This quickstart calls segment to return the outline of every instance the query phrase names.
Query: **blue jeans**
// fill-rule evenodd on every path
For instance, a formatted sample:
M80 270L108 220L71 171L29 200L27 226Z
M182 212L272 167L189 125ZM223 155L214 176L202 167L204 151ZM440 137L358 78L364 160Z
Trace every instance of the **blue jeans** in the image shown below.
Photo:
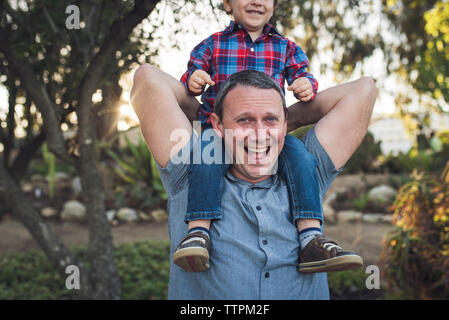
M314 156L308 152L304 144L301 140L290 135L286 135L284 146L279 156L278 163L278 173L286 182L288 188L290 208L292 215L294 221L301 218L308 218L317 219L323 222L323 216L319 194L319 187L316 169L316 161ZM220 144L221 152L215 159L222 158L220 164L215 163L209 164L191 162L190 168L187 212L185 216L185 222L194 220L205 219L221 219L222 215L221 200L224 175L230 165L225 163L225 154L223 140L207 131L212 129L207 129L202 132L202 137L206 134L216 137L212 142L202 141L198 145L196 153L201 152L202 156L205 148L212 151L211 144L216 143ZM199 162L198 155L196 161ZM214 151L210 154L214 155Z

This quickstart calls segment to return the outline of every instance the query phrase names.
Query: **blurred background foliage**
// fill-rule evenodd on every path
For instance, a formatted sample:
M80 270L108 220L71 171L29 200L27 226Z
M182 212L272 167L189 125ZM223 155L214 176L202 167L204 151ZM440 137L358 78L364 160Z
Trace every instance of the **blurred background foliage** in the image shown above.
M381 53L384 63L378 67L406 82L415 90L407 93L378 81L378 89L394 91L396 111L414 136L418 127L430 128L429 112L448 114L449 97L449 2L442 0L306 0L280 0L271 21L281 33L290 37L304 48L310 60L319 62L320 73L333 75L333 83L341 83L364 74L363 68L375 54ZM109 35L112 22L124 16L133 8L135 1L125 0L103 1L72 1L81 9L82 29L69 31L65 27L67 2L50 0L32 1L0 1L0 80L8 94L7 105L0 109L0 161L18 184L26 181L36 174L49 176L51 198L55 172L64 172L72 178L77 174L74 165L53 154L46 143L45 116L37 107L19 74L7 55L25 59L41 82L57 115L57 131L61 132L70 155L79 157L78 129L79 87L91 61ZM129 112L130 73L140 64L147 62L153 63L166 49L179 48L179 37L196 32L195 26L181 23L189 17L217 19L224 14L219 0L193 0L171 1L159 0L154 10L134 29L127 42L117 50L94 92L92 111L97 150L96 162L103 175L108 208L133 207L143 211L164 206L167 199L154 160L140 137L136 140L128 139L129 132L120 127L119 118L126 116L127 128L138 125ZM396 154L382 154L381 145L370 132L344 169L343 174L364 173L383 173L402 175L397 187L402 187L394 206L397 231L385 244L384 259L390 288L400 296L414 298L448 298L448 190L449 130L441 130L435 134L441 141L441 149L421 148L416 141L410 150ZM125 266L119 257L119 269L123 282L123 297L163 298L167 293L155 274L144 273L153 279L154 290L150 288L132 288L135 279L126 279L136 267ZM0 295L4 297L26 297L32 290L26 285L19 286L16 293L5 290L15 286L8 278L15 279L11 272L26 265L26 261L13 262L2 260L1 267ZM355 283L346 275L336 279L335 292L343 292L339 283L361 284L359 274ZM352 201L360 210L367 206L366 196L361 195ZM52 298L50 291L41 287L36 294ZM294 131L295 136L302 137L310 126ZM169 36L157 32L163 27L171 29ZM412 107L412 96L418 99L418 109ZM165 280L167 270L157 268ZM128 256L139 264L142 258ZM166 19L168 11L173 19ZM48 282L42 277L43 287ZM5 51L6 43L11 52Z

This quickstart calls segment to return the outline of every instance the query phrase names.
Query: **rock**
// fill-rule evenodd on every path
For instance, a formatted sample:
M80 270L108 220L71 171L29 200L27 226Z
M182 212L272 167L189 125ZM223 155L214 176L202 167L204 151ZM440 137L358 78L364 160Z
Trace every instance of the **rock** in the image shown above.
M151 216L145 213L146 212L139 211L139 218L143 221L151 221L153 220Z
M115 210L108 210L106 213L108 221L111 222L112 222L117 214L117 211Z
M72 190L73 191L75 195L79 195L82 191L81 182L80 177L75 177L72 182L71 186Z
M390 224L393 224L393 214L384 214L382 218L382 222Z
M46 218L50 218L56 215L57 214L57 210L51 207L44 207L40 212L41 216L45 217Z
M325 222L332 224L333 224L337 223L337 219L335 214L335 210L329 205L325 203L323 203L323 210L324 218Z
M31 183L37 183L42 182L46 183L47 182L45 178L41 175L37 174L32 174L34 175L31 175L30 179Z
M363 214L362 218L362 222L369 223L377 223L382 222L382 220L384 216L384 214L380 213L369 213L367 214Z
M343 210L345 211L340 211L337 213L337 217L339 222L357 222L361 220L362 218L362 213L360 212L355 211L351 210Z
M55 182L56 182L63 180L70 180L70 179L69 175L64 172L55 172L54 176ZM49 179L48 176L47 179Z
M387 185L380 185L375 187L368 192L368 199L371 201L383 203L391 202L395 198L397 193L395 189Z
M34 189L33 185L30 183L24 183L21 188L24 193L31 193Z
M138 219L138 215L136 211L136 210L129 208L121 208L117 213L117 218L122 221L126 222L130 222L137 221Z
M331 193L326 196L325 197L323 201L323 205L326 205L331 206L331 203L337 199L337 194L338 193L335 192Z
M84 221L86 217L86 211L85 206L81 203L75 200L71 200L67 202L66 202L61 213L61 220L66 221Z
M156 222L163 222L168 220L168 215L166 211L167 210L161 209L157 209L159 210L155 210L150 213L151 218Z
M33 191L35 191L34 193L36 198L40 198L42 195L42 190L39 188L37 188Z

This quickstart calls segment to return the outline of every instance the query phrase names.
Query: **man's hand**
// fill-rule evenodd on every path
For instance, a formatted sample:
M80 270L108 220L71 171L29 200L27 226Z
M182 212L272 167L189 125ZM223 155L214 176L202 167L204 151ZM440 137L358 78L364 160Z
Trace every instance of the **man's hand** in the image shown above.
M193 93L197 95L201 94L202 90L202 89L207 83L211 86L215 85L215 82L211 79L209 74L206 72L202 70L198 70L194 71L189 80L188 84L189 90Z
M300 101L304 102L308 102L313 96L313 88L308 78L302 77L301 78L297 78L291 85L287 87L287 90L292 91L298 96Z

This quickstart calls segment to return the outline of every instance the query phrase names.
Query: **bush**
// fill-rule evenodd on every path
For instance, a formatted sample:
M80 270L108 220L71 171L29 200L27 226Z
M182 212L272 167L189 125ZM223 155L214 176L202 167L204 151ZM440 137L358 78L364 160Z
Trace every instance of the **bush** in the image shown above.
M116 247L115 258L122 285L122 299L144 300L153 299L167 299L169 268L169 242L148 241L129 244L123 244ZM22 253L17 253L0 256L0 300L21 299L25 300L58 299L77 299L77 290L68 290L65 286L65 278L58 273L42 252L33 251ZM80 259L85 261L87 253L86 248L77 248L73 251Z
M341 272L334 272L328 273L328 281L331 299L340 299L345 298L350 295L360 294L366 290L365 283L367 275L361 268L356 270L347 271Z
M412 181L403 186L400 190L394 205L394 222L397 227L385 244L381 260L383 264L389 286L390 294L411 299L449 299L449 168L449 161L440 177L424 173L414 173Z
M42 252L38 251L28 251L28 252L9 254L0 256L0 300L70 300L78 298L76 290L68 290L65 286L65 278L58 273ZM166 299L168 291L169 269L169 242L147 241L120 245L115 248L115 257L122 286L122 299L131 300ZM366 275L361 268L360 270L332 273L327 274L332 299L362 298L367 296L367 290L365 286ZM87 252L85 248L74 248L74 252L80 260L85 260Z
M376 142L373 135L368 131L362 142L345 166L343 172L346 173L370 172L374 172L378 171L376 164L378 157L382 154L380 146L381 142Z

